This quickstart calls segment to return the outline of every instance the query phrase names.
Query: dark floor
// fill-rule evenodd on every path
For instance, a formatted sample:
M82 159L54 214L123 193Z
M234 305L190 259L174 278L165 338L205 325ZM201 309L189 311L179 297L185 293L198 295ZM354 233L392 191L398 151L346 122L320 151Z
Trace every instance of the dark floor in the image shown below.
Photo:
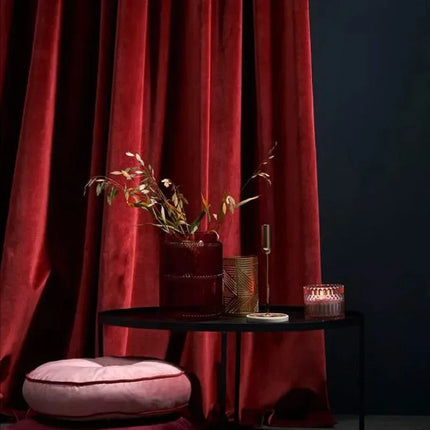
M430 416L396 416L368 415L365 420L365 430L430 430ZM356 416L344 415L335 416L339 423L333 428L336 430L358 430L358 419ZM278 430L278 428L272 427L263 427L264 430ZM0 424L0 429L7 427L9 424ZM299 429L293 428L289 428L289 430L304 430L303 428Z
M369 415L365 419L365 430L430 430L430 416L393 416ZM338 424L333 428L336 430L358 430L358 417L350 415L340 415L336 417ZM295 429L291 428L288 430L304 430L302 429Z

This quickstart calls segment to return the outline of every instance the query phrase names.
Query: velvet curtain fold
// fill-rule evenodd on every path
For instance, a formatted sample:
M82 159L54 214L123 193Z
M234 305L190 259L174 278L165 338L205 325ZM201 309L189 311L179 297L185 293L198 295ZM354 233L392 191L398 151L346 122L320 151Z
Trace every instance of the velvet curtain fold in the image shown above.
M264 158L274 141L278 141L272 171L273 187L261 184L254 188L262 197L228 219L220 230L225 255L259 251L259 224L272 223L274 234L271 280L273 303L296 305L303 303L301 286L320 279L317 185L313 122L308 3L304 0L267 1L216 0L66 1L42 0L25 3L7 0L0 3L1 177L3 195L9 199L9 206L0 213L3 248L0 277L0 394L3 409L23 407L20 390L24 373L44 361L94 354L96 312L105 308L158 305L158 270L160 234L148 221L145 213L129 208L118 199L109 208L91 192L82 198L83 186L88 178L126 165L125 151L139 152L154 168L159 177L171 177L188 197L190 218L198 212L201 192L216 206L225 191L239 198L242 180ZM299 404L313 404L297 424L331 424L326 395L323 334L317 333L245 335L242 352L244 359L241 379L242 419L254 422L278 403L271 422L297 422L297 410L278 400L300 391ZM196 376L201 392L200 410L207 416L217 415L217 375L220 339L216 333L188 334L180 364ZM111 328L106 333L106 353L165 356L170 334ZM232 407L232 390L227 397Z

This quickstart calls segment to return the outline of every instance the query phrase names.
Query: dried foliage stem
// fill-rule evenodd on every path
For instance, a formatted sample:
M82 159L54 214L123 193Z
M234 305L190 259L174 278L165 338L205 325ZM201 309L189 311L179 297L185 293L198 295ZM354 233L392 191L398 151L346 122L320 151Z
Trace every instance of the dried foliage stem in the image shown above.
M233 214L235 209L260 197L254 196L238 202L228 193L224 193L217 212L211 212L211 206L205 196L201 195L202 210L199 214L191 223L187 221L185 206L188 202L184 195L180 192L180 188L167 178L160 181L163 186L163 190L155 177L154 170L150 164L146 164L138 153L126 152L126 156L133 158L137 161L138 165L110 172L110 176L96 176L91 178L85 186L84 195L88 188L95 185L97 197L104 192L109 206L118 194L122 192L128 206L141 209L149 213L153 220L152 225L175 237L184 239L192 237L199 228L201 223L205 216L208 220L209 230L217 232L228 213ZM242 187L241 194L251 180L259 177L271 184L270 176L265 170L270 160L274 157L273 153L277 143L269 150L268 157L258 167ZM117 176L122 177L123 183L113 178Z

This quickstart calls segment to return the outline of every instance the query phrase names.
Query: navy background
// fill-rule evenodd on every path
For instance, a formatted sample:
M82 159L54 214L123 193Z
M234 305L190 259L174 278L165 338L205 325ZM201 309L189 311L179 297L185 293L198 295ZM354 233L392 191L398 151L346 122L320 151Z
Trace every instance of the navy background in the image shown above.
M323 281L345 283L347 308L361 310L366 317L366 401L368 413L389 414L430 414L430 288L429 284L430 160L430 0L310 0L315 122L317 148ZM356 369L356 342L348 329L344 332L331 332L327 334L329 390L331 405L335 412L354 412L357 396L354 377Z

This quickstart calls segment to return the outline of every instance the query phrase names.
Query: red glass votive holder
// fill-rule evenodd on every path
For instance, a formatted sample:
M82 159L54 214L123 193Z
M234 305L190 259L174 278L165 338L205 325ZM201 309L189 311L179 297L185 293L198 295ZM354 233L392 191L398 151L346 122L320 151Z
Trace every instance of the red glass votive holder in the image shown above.
M345 317L344 302L344 285L340 284L315 284L303 286L305 318L308 319L340 319Z

